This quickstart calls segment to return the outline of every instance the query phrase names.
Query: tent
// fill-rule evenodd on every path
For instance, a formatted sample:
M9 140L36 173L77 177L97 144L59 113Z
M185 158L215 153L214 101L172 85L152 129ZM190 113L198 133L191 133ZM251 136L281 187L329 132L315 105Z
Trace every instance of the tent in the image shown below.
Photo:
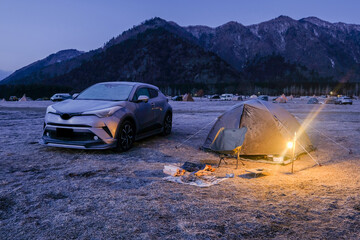
M287 99L291 101L291 99L292 101L294 97L292 96L294 95L290 95Z
M286 110L276 104L255 99L253 100L249 100L236 105L232 108L220 116L215 123L209 133L203 145L204 150L205 149L211 150L211 145L217 137L219 131L223 129L230 129L246 127L248 129L240 154L243 155L267 155L290 156L293 154L287 148L287 143L293 139L295 131L297 134L297 140L295 150L295 154L298 155L313 149L312 145L307 135L295 118Z
M27 101L27 98L25 94L24 94L21 99L18 100L20 101Z
M317 98L313 97L309 99L307 103L308 104L318 104L319 102L319 100Z
M1 102L5 102L6 101L4 97L1 101Z
M189 101L194 102L194 100L191 95L192 94L185 94L183 97L183 101Z
M285 95L283 93L280 97L276 98L275 102L280 103L286 103L288 101Z
M258 97L256 95L252 95L251 94L250 99L256 99Z

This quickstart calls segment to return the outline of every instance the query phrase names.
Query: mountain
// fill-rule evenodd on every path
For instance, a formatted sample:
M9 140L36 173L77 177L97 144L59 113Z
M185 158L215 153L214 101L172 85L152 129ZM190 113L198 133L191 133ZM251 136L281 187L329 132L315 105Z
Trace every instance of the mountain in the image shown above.
M51 85L61 83L62 85L75 86L75 90L80 90L94 83L106 81L137 81L155 84L163 89L168 89L166 92L170 94L174 94L186 91L190 91L194 88L208 88L220 84L224 87L241 83L241 74L214 53L206 51L201 47L186 40L182 37L167 30L166 28L159 27L157 28L148 28L142 32L138 33L136 37L127 39L107 47L102 51L93 56L90 61L85 62L79 67L63 75L45 80L44 83Z
M360 81L360 25L347 24L343 23L330 23L314 17L304 18L297 21L286 16L280 16L280 17L258 24L246 26L236 22L230 22L215 28L211 28L204 26L191 26L184 28L198 39L200 45L206 49L215 53L232 65L232 66L241 71L245 68L247 63L258 56L266 56L270 54L277 54L283 56L287 61L303 65L318 72L322 77L334 77L334 81L338 81L351 73L350 81Z
M7 84L9 83L14 84L19 83L24 84L37 83L42 76L51 76L55 75L56 71L48 71L44 70L48 67L53 68L59 68L61 65L64 66L64 62L66 62L70 60L83 54L83 52L73 49L69 49L67 50L63 50L56 53L52 54L45 58L28 65L16 71L2 81L1 84ZM60 72L62 73L68 71L68 69Z
M0 83L9 85L9 91L21 85L22 89L31 90L30 84L58 87L79 91L97 82L108 81L139 81L156 84L167 94L176 94L203 89L209 93L224 92L234 92L249 94L260 91L264 93L278 94L291 89L292 93L303 94L309 89L308 94L325 94L339 83L345 84L347 89L353 89L356 83L360 83L360 25L337 23L330 23L314 17L310 17L297 20L283 16L268 21L248 26L235 22L229 22L218 27L196 26L181 27L175 23L156 18L150 19L110 40L102 47L85 53L74 50L64 50L27 66L15 72Z
M0 81L9 76L12 72L8 71L0 70Z
M53 55L17 71L11 76L4 80L6 84L28 84L35 83L39 84L68 86L73 87L75 91L80 91L92 84L103 81L138 81L152 83L166 89L168 93L179 93L183 91L191 91L194 86L210 88L218 84L223 88L229 85L239 84L240 73L214 53L207 51L197 44L197 39L183 28L172 22L168 22L159 18L153 18L131 29L112 39L101 48L85 53L80 54L64 61L50 64ZM33 71L27 71L31 66ZM25 70L26 74L19 75Z

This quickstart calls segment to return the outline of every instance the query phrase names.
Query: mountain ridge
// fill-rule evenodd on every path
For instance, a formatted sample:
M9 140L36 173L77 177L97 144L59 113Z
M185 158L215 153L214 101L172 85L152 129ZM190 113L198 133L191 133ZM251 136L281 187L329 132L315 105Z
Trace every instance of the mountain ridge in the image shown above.
M182 27L174 22L165 20L157 17L147 20L136 26L111 39L100 48L87 52L74 52L73 57L61 60L53 57L62 51L27 66L18 70L4 80L1 84L60 84L70 86L71 81L75 81L82 88L96 82L86 71L96 73L100 81L139 80L162 85L164 88L185 83L181 79L171 73L178 71L178 75L186 78L187 84L197 83L201 85L212 84L209 88L215 91L214 84L220 89L228 83L236 87L235 80L238 84L250 85L254 87L254 83L262 85L260 81L277 81L283 77L290 80L289 76L298 77L293 82L300 84L299 79L309 79L303 81L316 83L317 79L323 83L328 82L360 82L360 25L339 23L330 23L315 17L309 17L296 20L282 15L276 18L263 22L246 26L233 20L214 28L202 25ZM277 66L283 65L283 71L277 76L270 72L271 78L253 73L254 69L265 69L268 74L270 70L267 65L262 67L258 64L272 65L271 61L275 61ZM130 62L124 62L115 53L119 54ZM231 76L228 81L224 80L224 75ZM164 49L174 55L163 54ZM24 75L18 74L25 70L30 70ZM158 82L158 79L165 79L169 82ZM98 69L94 62L104 67ZM148 51L149 45L153 49L158 51ZM168 76L162 76L155 73L160 72ZM125 48L131 48L134 52L129 52ZM195 63L196 68L188 68ZM221 66L219 70L213 69L217 66ZM203 69L210 73L205 75ZM164 42L156 42L158 38ZM289 74L285 71L294 71ZM144 74L150 77L143 78ZM33 65L39 66L33 69ZM281 81L283 86L286 82ZM279 86L275 83L270 85ZM194 69L199 72L195 74ZM161 70L156 70L155 66Z

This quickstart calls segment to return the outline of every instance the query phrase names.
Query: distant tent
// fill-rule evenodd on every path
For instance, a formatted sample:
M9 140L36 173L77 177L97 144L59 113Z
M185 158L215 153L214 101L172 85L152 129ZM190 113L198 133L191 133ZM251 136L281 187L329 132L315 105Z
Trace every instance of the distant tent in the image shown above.
M308 104L318 104L319 102L319 100L317 98L313 97L309 99L307 103Z
M276 104L255 99L253 100L249 100L236 105L232 108L220 116L218 118L209 133L203 145L203 149L211 149L211 145L217 137L219 132L223 129L233 129L245 127L248 129L241 150L241 155L276 155L291 156L291 151L287 149L287 142L293 139L295 131L297 134L297 142L295 150L297 155L313 149L312 145L307 135L295 118L288 111Z
M257 96L256 95L252 95L251 94L250 99L257 99Z
M194 102L194 100L191 95L192 94L185 94L183 97L183 101L189 101Z
M1 101L1 102L5 102L6 101L4 97Z
M24 94L21 99L18 100L20 101L28 101L26 95Z
M286 103L288 100L284 94L283 94L275 100L275 102L280 103Z
M293 95L291 95L286 99L290 100L293 100L294 96L293 98Z

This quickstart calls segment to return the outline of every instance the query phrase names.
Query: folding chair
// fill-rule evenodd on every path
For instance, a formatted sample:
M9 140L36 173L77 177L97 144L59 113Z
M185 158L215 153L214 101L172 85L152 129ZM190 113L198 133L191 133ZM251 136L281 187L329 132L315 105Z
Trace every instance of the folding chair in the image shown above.
M220 159L218 164L218 168L220 166L221 162L225 157L225 154L236 155L237 157L237 161L236 168L238 168L238 163L240 159L240 154L241 148L245 139L245 135L247 131L247 127L241 127L243 128L232 129L228 129L222 128L219 130L209 148L213 151L218 152L223 155L220 155ZM244 165L244 163L240 161L243 165Z

